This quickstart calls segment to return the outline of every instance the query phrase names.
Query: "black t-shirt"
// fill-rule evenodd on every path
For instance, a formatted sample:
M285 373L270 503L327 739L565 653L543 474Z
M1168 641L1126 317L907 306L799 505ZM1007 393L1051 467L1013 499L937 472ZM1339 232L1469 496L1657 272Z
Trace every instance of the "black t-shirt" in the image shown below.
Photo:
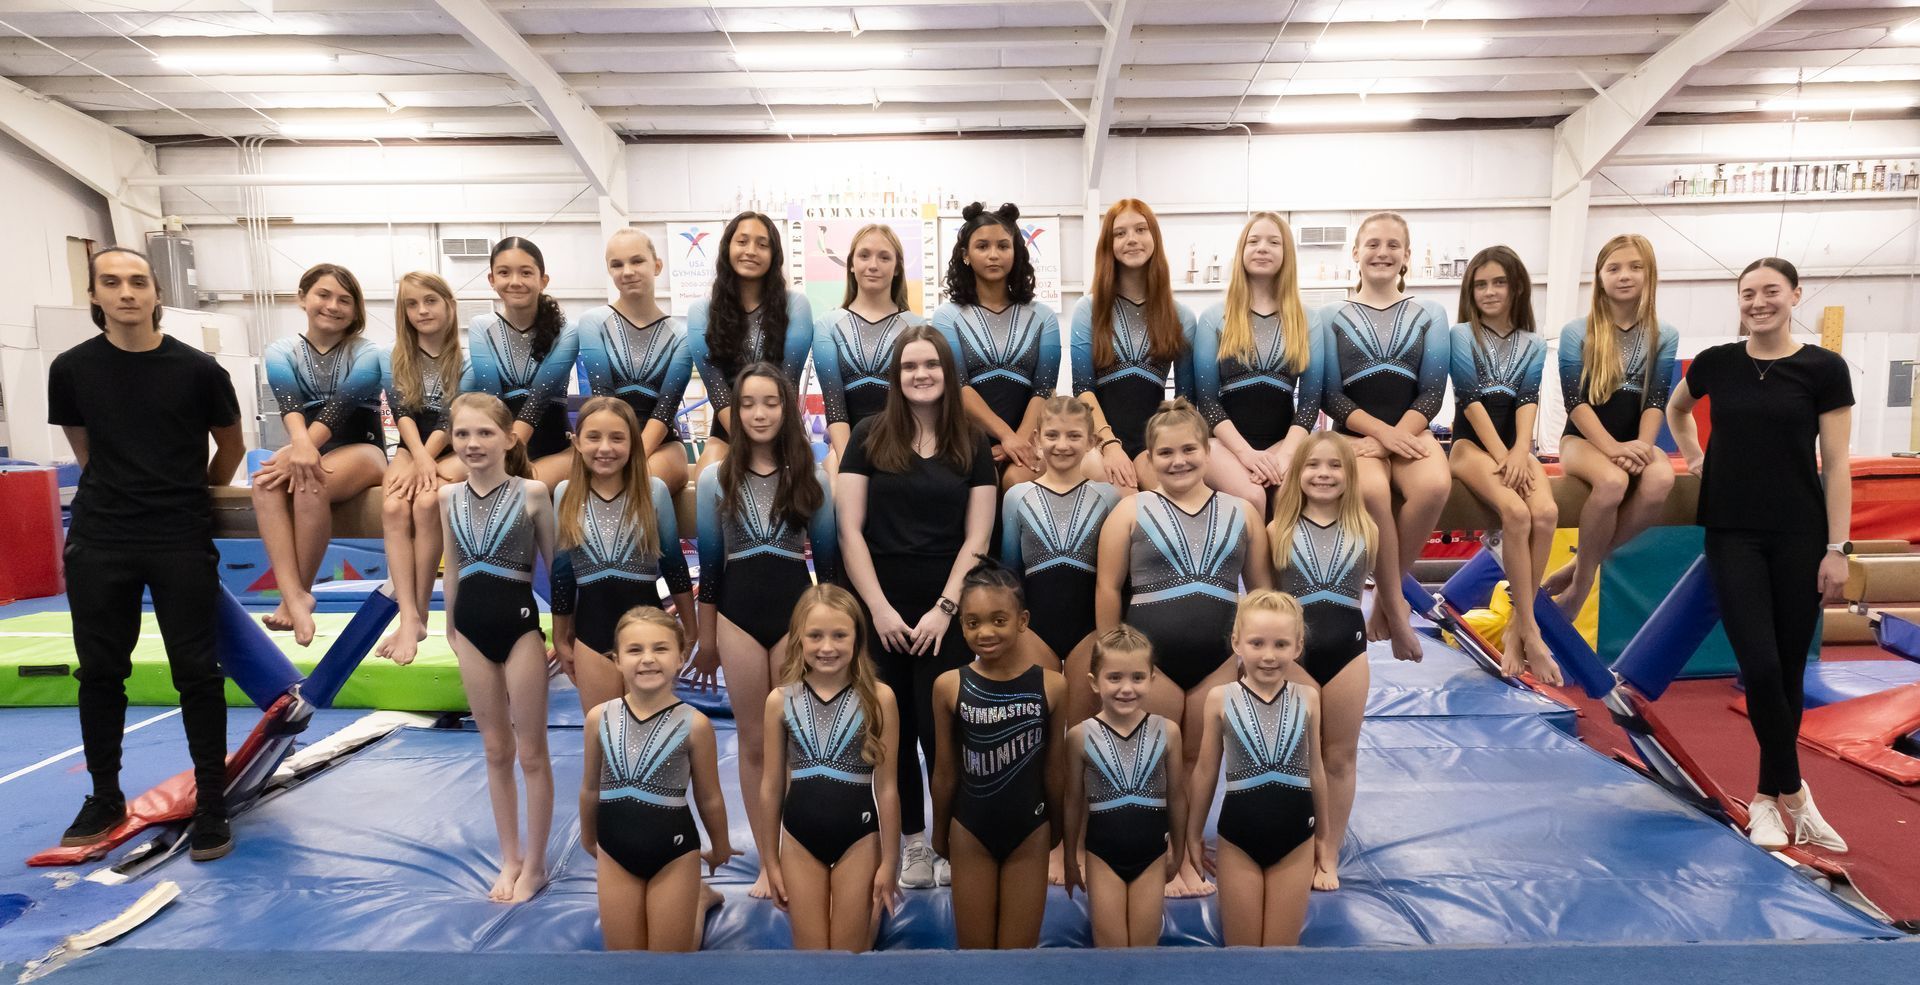
M1743 343L1730 343L1707 349L1694 358L1684 378L1695 398L1711 397L1709 433L1696 522L1708 528L1824 533L1827 529L1824 493L1816 459L1820 414L1854 404L1849 370L1841 356L1814 345L1803 345L1790 355L1771 362L1751 359Z
M211 541L212 509L206 482L209 430L234 424L240 411L230 376L211 356L165 335L156 349L133 353L116 347L102 334L56 356L49 370L48 423L86 428L88 459L72 506L71 539L100 546L156 548L205 546Z
M976 429L972 468L965 474L955 471L942 457L916 458L908 471L896 473L881 472L868 458L867 443L879 418L872 417L855 426L848 443L839 470L869 477L863 531L870 554L879 557L920 556L953 559L964 544L967 507L972 488L997 484L989 439Z

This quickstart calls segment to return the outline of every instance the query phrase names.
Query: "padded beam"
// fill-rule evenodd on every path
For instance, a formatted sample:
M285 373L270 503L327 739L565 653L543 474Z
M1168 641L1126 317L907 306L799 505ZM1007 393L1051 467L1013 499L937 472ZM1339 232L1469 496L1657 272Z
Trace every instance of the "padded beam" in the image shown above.
M1859 612L1850 607L1835 606L1824 609L1821 642L1828 645L1884 645L1875 635L1872 623L1876 616L1885 613L1913 623L1920 623L1920 607L1892 607ZM1908 659L1920 659L1919 655Z
M1717 624L1720 616L1705 558L1697 558L1623 650L1613 666L1613 671L1651 701L1659 698Z
M1496 552L1483 548L1445 582L1441 590L1442 597L1457 609L1468 610L1487 607L1498 583L1505 575Z
M1488 508L1461 483L1456 480L1448 500L1436 525L1438 530L1485 530L1500 527L1498 514ZM1664 526L1689 526L1695 524L1700 479L1678 468L1674 488L1669 495L1665 510L1655 523ZM1580 513L1590 489L1583 481L1565 476L1548 476L1559 509L1559 528L1577 528Z
M259 534L249 486L212 486L214 538L258 538ZM381 513L382 503L382 489L376 486L333 506L334 539L359 538L378 539L383 536Z
M381 634L397 613L398 607L390 582L370 594L301 686L301 696L318 709L331 707L341 688L377 642Z
M1845 600L1855 603L1881 603L1920 600L1920 554L1854 556L1848 557L1848 573L1844 594Z
M1613 671L1609 669L1545 590L1536 592L1535 617L1543 638L1567 680L1578 683L1589 697L1598 700L1606 698L1617 689L1618 682Z
M1871 615L1872 628L1876 642L1886 651L1912 661L1920 662L1920 620L1883 611Z
M216 602L216 655L222 671L261 709L267 709L302 680L303 675L266 634L264 630L225 587L221 585Z

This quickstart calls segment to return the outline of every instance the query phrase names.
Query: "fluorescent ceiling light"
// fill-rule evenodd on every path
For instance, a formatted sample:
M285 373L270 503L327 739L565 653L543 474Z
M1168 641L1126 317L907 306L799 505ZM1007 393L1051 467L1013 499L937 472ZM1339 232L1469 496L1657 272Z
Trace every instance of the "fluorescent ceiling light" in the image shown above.
M1406 122L1418 117L1418 108L1405 104L1356 103L1345 106L1335 106L1323 104L1295 105L1282 104L1268 113L1267 122L1280 125L1337 125L1341 124Z
M1364 58L1396 59L1471 55L1482 51L1490 42L1489 38L1464 36L1431 36L1421 35L1399 36L1382 35L1377 37L1355 37L1316 41L1308 47L1314 57L1342 59Z
M1895 40L1905 42L1920 42L1920 20L1916 20L1894 30L1890 36Z
M836 44L801 47L752 47L737 49L734 53L735 62L743 69L769 71L821 69L849 69L865 67L897 65L905 61L907 50L895 46L857 45Z
M161 67L190 72L268 72L276 73L336 67L337 61L334 55L317 53L244 54L202 53L158 56L154 59Z
M1906 109L1915 105L1916 96L1874 96L1819 98L1801 98L1785 96L1763 102L1760 108L1765 111L1800 112L1839 112Z
M370 121L359 123L281 123L278 128L281 136L298 139L364 139L425 137L433 134L434 128L430 123L415 121Z
M917 132L926 128L928 121L915 117L893 116L863 114L809 117L777 121L771 128L776 132L794 135L827 135L853 133L896 132L901 131Z

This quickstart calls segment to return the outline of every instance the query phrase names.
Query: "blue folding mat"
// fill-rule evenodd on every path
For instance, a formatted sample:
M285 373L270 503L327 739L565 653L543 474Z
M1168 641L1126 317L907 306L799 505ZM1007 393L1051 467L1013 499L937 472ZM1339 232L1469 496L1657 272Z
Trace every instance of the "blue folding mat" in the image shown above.
M1377 694L1362 740L1359 789L1338 893L1314 894L1303 943L1324 946L1873 938L1894 936L1656 786L1581 744L1568 733L1564 708L1490 678L1463 655L1432 643L1422 664L1399 664L1378 647L1370 656ZM498 863L478 735L464 730L403 730L255 810L238 825L242 849L215 866L168 865L159 874L182 883L183 895L114 948L475 952L590 950L600 948L592 862L578 847L577 800L582 732L563 727L550 730L557 796L550 855L555 882L531 903L505 907L483 899ZM755 864L749 853L713 879L726 899L707 926L706 948L783 948L791 943L785 919L771 903L746 897ZM947 890L908 892L906 905L881 929L882 950L953 946ZM1205 946L1219 943L1216 902L1171 900L1163 944ZM1051 891L1041 940L1046 947L1089 945L1084 900ZM717 721L733 844L750 852L751 840L735 787L734 731ZM579 720L566 692L555 692L554 718Z

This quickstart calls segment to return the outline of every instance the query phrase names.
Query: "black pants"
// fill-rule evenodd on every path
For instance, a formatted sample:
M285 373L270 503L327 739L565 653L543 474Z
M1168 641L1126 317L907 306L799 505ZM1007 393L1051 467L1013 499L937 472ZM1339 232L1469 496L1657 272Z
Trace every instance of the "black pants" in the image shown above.
M936 728L932 700L933 684L942 673L969 663L973 659L959 631L957 617L950 622L937 654L912 655L890 652L873 633L869 616L870 647L880 679L894 691L900 715L899 750L896 759L902 833L910 835L925 831L926 786L921 775L923 755L929 783L936 763ZM929 560L875 557L874 568L888 600L910 627L936 605L952 563Z
M127 703L125 682L131 673L131 654L140 632L143 589L149 589L181 707L201 807L221 806L226 782L226 708L223 677L215 655L215 602L219 587L212 547L165 550L124 550L70 542L65 551L66 577L78 663L78 706L86 764L97 794L117 794Z
M1737 661L1745 689L1750 723L1759 744L1758 794L1772 796L1797 793L1801 786L1796 743L1804 706L1804 673L1821 609L1817 573L1826 549L1823 534L1710 529L1705 532L1705 555L1714 583L1722 620Z

